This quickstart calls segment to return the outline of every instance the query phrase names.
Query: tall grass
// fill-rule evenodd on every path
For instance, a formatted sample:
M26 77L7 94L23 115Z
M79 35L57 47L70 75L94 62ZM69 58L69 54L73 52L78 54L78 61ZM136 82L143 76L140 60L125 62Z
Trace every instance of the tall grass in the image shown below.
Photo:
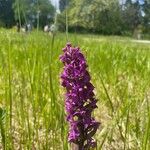
M64 103L64 92L60 85L59 75L62 69L62 65L59 61L59 56L62 52L61 49L66 43L66 39L64 34L58 34L55 39L53 47L51 46L52 38L44 33L38 32L34 32L28 35L15 33L11 31L1 30L0 35L0 113L0 124L1 122L0 129L1 133L0 138L0 149L28 149L47 150L51 149L56 150L65 150L69 149L69 145L67 141L68 127L65 120ZM130 42L129 39L120 40L114 37L102 37L70 34L69 40L74 44L80 46L86 57L89 65L89 70L92 77L92 81L95 86L95 92L99 100L98 104L99 106L94 115L101 122L101 126L96 135L98 143L98 149L114 149L116 150L125 149L139 150L137 149L150 150L150 95L150 45L146 44L138 44Z

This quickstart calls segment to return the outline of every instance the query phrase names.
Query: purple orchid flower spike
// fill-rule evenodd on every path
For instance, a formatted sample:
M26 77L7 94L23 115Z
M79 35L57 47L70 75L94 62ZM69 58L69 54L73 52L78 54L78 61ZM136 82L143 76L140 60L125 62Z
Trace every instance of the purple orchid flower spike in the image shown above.
M90 82L91 77L86 69L87 67L86 61L84 55L81 53L79 48L73 48L69 42L64 49L63 47L63 50L64 54L60 56L60 60L62 61L64 65L64 69L61 75L62 82L62 86L66 88L67 93L66 94L66 98L65 105L67 113L67 120L69 123L69 132L68 141L77 145L78 146L78 150L88 150L92 148L96 147L96 142L93 137L97 130L100 124L99 122L96 122L92 115L93 110L98 107L96 106L97 101L93 92L94 88L94 87Z

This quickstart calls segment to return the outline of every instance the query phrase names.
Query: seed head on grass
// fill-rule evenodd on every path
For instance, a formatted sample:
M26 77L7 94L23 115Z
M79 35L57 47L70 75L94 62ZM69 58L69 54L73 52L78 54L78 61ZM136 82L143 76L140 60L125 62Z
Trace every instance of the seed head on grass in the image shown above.
M61 75L62 82L62 86L66 88L67 93L66 94L66 100L65 105L67 113L67 120L69 123L69 134L68 138L69 142L76 143L74 144L78 145L79 150L87 150L91 148L92 147L96 147L96 142L93 137L96 132L98 128L100 123L95 121L95 120L92 116L92 112L96 107L97 109L97 104L96 106L97 101L95 98L94 91L93 93L94 87L90 81L90 76L87 70L86 71L87 66L85 58L83 54L81 53L79 48L73 48L69 42L63 50L64 54L60 56L60 60L62 61L64 65L64 69Z

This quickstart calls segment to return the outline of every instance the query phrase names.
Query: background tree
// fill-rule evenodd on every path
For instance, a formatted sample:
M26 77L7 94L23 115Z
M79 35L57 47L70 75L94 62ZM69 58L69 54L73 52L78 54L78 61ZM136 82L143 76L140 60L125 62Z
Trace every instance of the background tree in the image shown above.
M125 3L122 15L124 24L124 30L133 33L136 28L140 25L142 24L143 17L142 16L142 7L139 2L140 1L136 0L135 2L132 2L132 0L126 0L126 3Z
M143 20L144 32L146 33L150 33L150 0L145 0L143 6Z
M15 16L16 20L20 20L21 24L25 24L26 23L31 22L35 25L37 25L39 23L40 26L42 27L47 23L52 21L55 13L55 9L54 7L49 0L15 0L14 7Z
M69 4L71 0L59 0L59 8L62 13Z
M121 24L120 7L118 0L111 0L113 1L105 0L79 0L81 1L75 0L73 0L69 3L68 10L69 26L71 29L74 28L95 32L97 32L105 34L112 34L119 33L121 29L120 24ZM60 16L60 18L62 17L61 23L62 24L65 17L65 11L63 11ZM65 25L65 20L64 23Z
M135 1L129 0L97 0L70 0L67 9L68 15L68 19L69 27L70 31L75 30L80 31L84 31L105 34L130 34L130 35L134 33L134 31L140 27L145 29L145 31L149 30L150 20L150 0L141 1L139 0L133 0ZM65 5L68 0L60 0L60 7L61 13L58 20L61 28L65 30L65 25L66 5Z
M12 7L13 1L11 0L0 0L0 26L11 27L13 24L14 26L14 13Z
M42 27L46 24L48 24L52 22L53 22L54 16L55 14L55 10L56 11L54 7L49 0L38 0L37 11L36 9L37 13L39 10L40 14L40 19L39 17L40 21L40 26L42 26Z
M69 27L69 31L89 32L105 34L115 34L119 35L122 34L126 34L130 35L134 33L140 26L143 32L147 34L150 30L150 0L109 0L59 0L59 5L60 13L58 16L58 20L59 28L65 31L66 21L66 13L67 15ZM4 26L9 27L13 26L15 24L15 20L18 21L21 26L27 23L31 23L38 28L50 23L53 22L54 17L56 9L52 4L50 0L0 0L0 26Z

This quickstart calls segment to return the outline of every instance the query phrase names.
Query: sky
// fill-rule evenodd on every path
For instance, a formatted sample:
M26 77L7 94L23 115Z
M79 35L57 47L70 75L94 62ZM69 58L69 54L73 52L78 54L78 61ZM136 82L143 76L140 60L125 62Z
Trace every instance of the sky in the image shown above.
M120 0L120 4L124 4L126 1L127 0ZM144 4L144 0L138 0L140 4ZM135 2L137 0L132 0L132 2Z
M59 0L51 0L52 4L58 9L59 9Z
M144 3L144 0L139 0L139 3L142 4ZM134 1L136 0L132 0Z

